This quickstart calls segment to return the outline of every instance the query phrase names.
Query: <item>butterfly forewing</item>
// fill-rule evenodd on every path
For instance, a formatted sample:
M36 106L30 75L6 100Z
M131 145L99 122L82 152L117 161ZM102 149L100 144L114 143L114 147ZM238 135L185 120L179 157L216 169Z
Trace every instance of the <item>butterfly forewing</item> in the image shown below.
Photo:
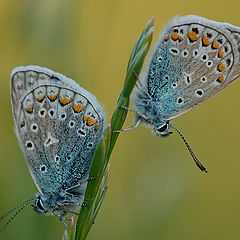
M154 101L158 103L158 113L165 119L172 119L188 111L202 102L216 94L239 77L239 56L240 34L240 28L231 25L226 23L220 23L196 16L188 16L173 19L163 32L156 46L145 75L141 78L141 82L145 85L149 94Z
M103 111L101 107L94 96L78 85L72 80L60 74L47 69L36 66L30 66L26 67L20 67L13 70L11 78L11 96L16 132L32 176L39 190L43 194L56 191L58 188L67 189L72 187L84 181L88 178L92 157L97 144L102 135L104 126L105 118Z

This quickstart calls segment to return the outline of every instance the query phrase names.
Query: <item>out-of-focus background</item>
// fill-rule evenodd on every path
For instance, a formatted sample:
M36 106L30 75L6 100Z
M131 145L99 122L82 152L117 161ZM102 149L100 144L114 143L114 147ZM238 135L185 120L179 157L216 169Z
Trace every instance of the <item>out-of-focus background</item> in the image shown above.
M208 174L202 173L195 165L184 145L177 134L165 139L154 137L150 130L142 126L134 131L122 133L112 155L108 191L101 210L87 240L100 239L130 240L161 239L207 240L239 239L240 193L240 157L239 139L240 133L239 122L240 114L239 99L240 85L239 80L218 95L186 114L176 119L174 123L183 133L202 162L209 170ZM109 119L114 110L116 102L122 87L129 56L136 40L150 18L155 15L155 30L153 43L157 40L160 30L174 15L196 14L219 21L224 21L240 26L239 8L240 3L234 0L223 1L215 0L192 1L126 0L117 1L109 0L76 1L56 0L47 0L35 1L31 0L13 1L1 0L0 5L0 102L1 106L0 129L0 216L18 203L34 196L36 190L14 133L11 109L9 85L10 72L15 66L34 64L47 67L71 77L83 87L93 93L104 106ZM33 212L31 207L27 207L0 235L0 239L61 239L64 228L57 218L40 216ZM129 113L126 127L132 124L133 114Z

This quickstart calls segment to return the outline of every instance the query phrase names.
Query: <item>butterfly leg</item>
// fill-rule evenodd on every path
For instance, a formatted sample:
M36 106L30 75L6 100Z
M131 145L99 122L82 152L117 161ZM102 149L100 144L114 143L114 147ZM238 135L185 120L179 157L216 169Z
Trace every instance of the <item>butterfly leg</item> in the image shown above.
M88 182L92 180L95 180L97 178L95 177L91 177L86 180Z
M59 218L60 220L63 224L66 229L68 226L63 220L62 218Z
M114 133L118 133L126 131L132 130L138 127L141 121L140 118L135 124L135 125L129 127L123 128L119 130L113 131Z
M53 215L54 215L59 218L59 219L63 224L66 229L68 226L64 221L65 219L65 221L69 221L70 220L56 213L55 212L54 210L52 211Z
M139 76L133 69L133 72L137 80L139 80Z
M114 133L118 133L120 132L132 130L138 127L141 121L141 119L139 119L135 124L135 125L128 127L118 130L113 131ZM121 105L118 107L125 109L125 110L133 112L140 116L142 118L146 120L147 118L148 120L147 116L144 115L139 113L133 109L131 109L127 107Z
M89 205L87 204L83 202L82 203L81 201L80 206L87 207Z
M80 215L80 214L74 211L70 211L71 213L76 215Z
M125 110L130 111L135 113L137 112L133 109L131 109L125 106L121 105L119 107Z
M64 191L67 192L68 192L79 187L83 184L95 179L97 178L95 177L91 177L87 179L83 181L82 181L76 185L69 188Z

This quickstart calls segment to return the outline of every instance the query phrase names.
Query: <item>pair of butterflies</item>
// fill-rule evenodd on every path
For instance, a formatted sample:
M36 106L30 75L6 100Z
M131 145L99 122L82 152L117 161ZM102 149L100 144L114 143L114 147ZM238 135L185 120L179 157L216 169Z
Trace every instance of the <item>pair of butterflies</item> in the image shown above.
M34 210L42 214L58 216L63 223L67 213L75 213L79 208L83 200L89 175L92 158L97 145L102 136L106 119L103 109L94 96L72 80L60 74L38 66L15 67L11 75L11 92L12 108L17 136L33 179L39 191L35 198L26 201L16 207L22 208L34 201ZM240 76L240 28L226 23L220 23L196 16L175 17L163 31L147 65L145 73L143 73L135 90L133 101L136 114L135 121L135 127L143 123L151 128L154 134L162 136L169 135L171 128L175 128L170 121L188 111L216 94ZM202 171L206 171L183 138L195 161ZM180 132L175 130L182 136Z

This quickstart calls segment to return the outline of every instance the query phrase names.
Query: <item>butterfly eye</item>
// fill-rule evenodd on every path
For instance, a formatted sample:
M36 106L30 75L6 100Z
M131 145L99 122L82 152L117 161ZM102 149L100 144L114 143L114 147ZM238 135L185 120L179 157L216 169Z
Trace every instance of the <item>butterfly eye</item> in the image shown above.
M159 128L155 129L160 133L164 132L168 129L168 125L166 122L164 125Z
M39 198L38 198L35 203L36 206L38 210L43 211L41 212L45 212L45 208L43 206L42 200Z

